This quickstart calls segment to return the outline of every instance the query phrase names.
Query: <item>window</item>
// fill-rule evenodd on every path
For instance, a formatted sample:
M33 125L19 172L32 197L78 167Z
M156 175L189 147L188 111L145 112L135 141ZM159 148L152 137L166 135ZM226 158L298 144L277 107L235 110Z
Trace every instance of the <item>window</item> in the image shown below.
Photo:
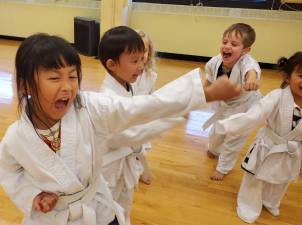
M187 5L203 6L214 7L220 7L239 8L243 8L264 9L272 9L279 10L277 9L290 10L302 10L302 4L286 3L282 3L282 0L133 0L133 2L144 2L153 3L166 4Z

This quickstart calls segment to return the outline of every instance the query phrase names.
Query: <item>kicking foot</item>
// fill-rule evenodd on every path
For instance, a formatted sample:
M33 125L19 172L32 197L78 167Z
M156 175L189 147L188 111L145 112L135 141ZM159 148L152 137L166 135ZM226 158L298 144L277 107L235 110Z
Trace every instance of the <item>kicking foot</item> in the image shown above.
M219 181L224 179L223 178L225 174L223 174L217 171L216 170L210 178L213 180Z
M207 152L207 156L212 159L218 158L217 157L217 156L208 150Z
M151 183L151 177L147 175L141 175L139 179L139 181L147 185L150 185Z

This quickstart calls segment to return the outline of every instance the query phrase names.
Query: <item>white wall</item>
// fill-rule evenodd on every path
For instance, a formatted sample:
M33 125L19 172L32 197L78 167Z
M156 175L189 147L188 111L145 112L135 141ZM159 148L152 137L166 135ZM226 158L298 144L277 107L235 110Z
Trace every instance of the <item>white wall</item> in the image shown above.
M74 41L74 17L78 16L96 19L100 19L100 9L99 2L95 1L85 1L81 0L75 1L70 0L66 1L60 0L56 1L52 0L22 0L0 0L0 35L22 37L26 37L37 32L44 32L58 35L73 43Z
M216 8L189 6L183 6L156 4L135 3L131 14L130 23L131 27L144 30L151 36L155 43L157 50L163 52L203 56L211 57L217 54L220 46L223 31L230 25L234 23L241 22L247 23L254 27L257 36L256 41L252 48L252 54L258 61L268 63L275 63L280 56L288 56L297 51L302 51L302 12L296 12L269 10L241 9Z

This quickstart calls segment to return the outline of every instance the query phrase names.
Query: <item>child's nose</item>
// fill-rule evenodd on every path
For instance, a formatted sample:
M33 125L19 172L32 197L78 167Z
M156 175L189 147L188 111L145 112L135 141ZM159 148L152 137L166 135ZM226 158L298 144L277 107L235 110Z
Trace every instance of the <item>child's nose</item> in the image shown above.
M231 44L230 43L226 43L225 46L226 48L230 48L231 46Z
M63 81L61 87L62 90L67 91L71 90L72 89L72 85L70 81Z

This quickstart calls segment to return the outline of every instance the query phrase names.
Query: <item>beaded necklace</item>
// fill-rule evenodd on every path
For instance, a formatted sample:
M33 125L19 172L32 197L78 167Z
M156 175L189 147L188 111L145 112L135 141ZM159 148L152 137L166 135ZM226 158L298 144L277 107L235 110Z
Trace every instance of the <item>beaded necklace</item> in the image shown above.
M51 128L47 130L39 130L38 128L37 132L40 138L55 152L59 151L60 150L61 142L61 122L59 122L56 124ZM49 131L51 132L48 132Z

